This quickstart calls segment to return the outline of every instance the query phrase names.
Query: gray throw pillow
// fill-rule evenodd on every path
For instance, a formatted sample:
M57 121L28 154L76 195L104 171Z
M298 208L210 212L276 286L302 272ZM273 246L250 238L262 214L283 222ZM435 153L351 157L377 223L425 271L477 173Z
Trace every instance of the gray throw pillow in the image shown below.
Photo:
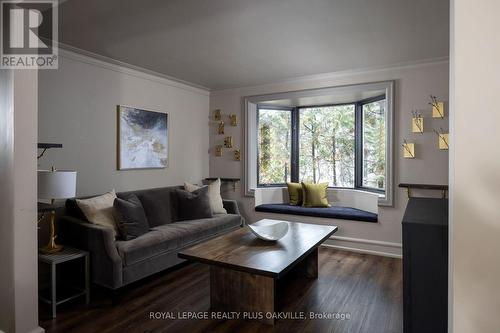
M134 239L148 232L149 232L149 225L142 205L138 197L134 193L125 200L120 198L115 198L113 205L113 215L120 235L123 240L129 240Z
M210 198L208 192L209 190L207 186L205 186L192 192L180 189L176 189L177 201L178 207L177 212L179 220L191 220L207 218L212 218L212 210L210 202Z

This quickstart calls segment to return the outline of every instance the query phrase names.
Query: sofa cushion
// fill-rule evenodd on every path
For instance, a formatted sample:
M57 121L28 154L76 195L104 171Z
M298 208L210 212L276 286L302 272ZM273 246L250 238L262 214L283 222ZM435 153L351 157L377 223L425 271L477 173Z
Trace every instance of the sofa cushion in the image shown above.
M353 208L336 206L321 208L317 208L298 206L287 204L263 204L255 207L255 211L262 212L297 215L317 217L341 219L368 222L378 222L378 215L374 213Z
M302 185L301 183L287 182L287 186L289 197L289 204L297 206L302 205L303 201L303 192Z
M77 204L89 222L107 227L110 227L113 231L115 237L118 231L113 215L113 204L116 197L115 189L102 195L86 199L76 199Z
M199 219L208 218L212 217L212 210L209 196L208 192L209 190L207 186L205 186L191 192L186 190L178 189L177 188L176 192L178 207L177 211L179 220L194 220Z
M140 199L147 217L150 227L152 227L174 222L177 220L175 189L182 188L178 186L173 187L166 187L117 193L117 197L124 199L133 194L134 194Z
M148 232L149 230L149 225L141 202L135 194L131 194L126 200L119 198L115 198L113 206L113 215L120 234L121 239L126 240L130 240L138 237Z
M302 206L307 207L328 207L332 206L328 203L327 193L326 191L328 187L328 183L308 183L302 182L303 200Z
M65 205L65 215L76 218L83 221L88 222L87 218L78 205L76 201L76 198L71 198L66 200Z
M163 253L180 249L217 234L224 231L241 225L241 216L233 214L220 214L208 219L193 220L177 222L155 227L151 229L151 231L132 240L126 241L117 241L116 246L125 266L129 266Z
M219 178L208 185L208 193L213 214L226 214L227 212L223 205L223 200L221 196L221 182ZM184 188L186 191L193 192L201 188L200 186L184 182Z

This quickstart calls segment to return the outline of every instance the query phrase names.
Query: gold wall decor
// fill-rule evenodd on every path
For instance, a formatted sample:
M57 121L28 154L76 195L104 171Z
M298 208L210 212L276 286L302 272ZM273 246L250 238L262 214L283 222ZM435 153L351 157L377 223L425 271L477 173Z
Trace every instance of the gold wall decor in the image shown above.
M224 138L224 147L227 148L231 148L233 147L233 143L232 136L229 136Z
M449 148L449 134L447 133L441 133L443 134L439 134L438 140L439 138L439 142L438 146L440 150L448 150Z
M448 150L449 148L449 134L444 132L444 131L441 127L440 131L434 130L438 137L438 148L441 150Z
M420 113L418 111L414 110L413 112L412 110L412 132L415 133L424 133L424 119Z
M223 156L223 146L221 145L217 145L215 148L215 156L219 157Z
M234 152L234 157L235 161L240 161L241 159L241 154L240 149L235 149Z
M442 102L438 101L436 96L432 96L431 94L431 102L429 103L432 107L432 117L435 118L444 118L445 114L444 107L444 102Z
M411 159L415 158L415 148L414 143L408 143L405 139L402 145L403 149L403 157L406 158L411 158Z
M230 122L231 126L237 126L237 115L235 114L231 114L229 116L230 118Z
M223 135L224 133L224 121L221 120L218 125L218 133L219 135Z
M219 121L222 119L221 112L221 110L220 109L216 109L214 112L214 120Z

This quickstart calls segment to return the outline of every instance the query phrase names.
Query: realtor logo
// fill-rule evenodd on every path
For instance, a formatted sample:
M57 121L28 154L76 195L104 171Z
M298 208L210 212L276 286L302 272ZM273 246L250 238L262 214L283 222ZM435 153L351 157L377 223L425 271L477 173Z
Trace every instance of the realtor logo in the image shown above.
M23 69L56 69L58 66L57 42L58 38L57 29L58 18L57 13L57 0L38 0L24 1L0 0L0 16L2 20L0 38L1 55L0 68Z

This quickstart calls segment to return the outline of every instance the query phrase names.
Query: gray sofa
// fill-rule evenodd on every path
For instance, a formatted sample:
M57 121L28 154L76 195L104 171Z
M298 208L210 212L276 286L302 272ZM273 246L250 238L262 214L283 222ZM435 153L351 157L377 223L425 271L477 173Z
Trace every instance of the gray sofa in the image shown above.
M127 241L115 240L111 228L89 223L77 205L74 199L67 200L65 212L59 221L59 237L62 244L90 251L91 271L92 281L101 286L114 290L185 261L177 257L177 253L182 249L203 241L244 226L244 220L240 215L236 201L224 200L224 207L229 214L218 214L211 218L196 220L178 221L176 215L176 203L175 188L182 188L178 186L117 193L118 197L124 198L133 193L139 198L144 208L151 230L147 233L137 238Z

